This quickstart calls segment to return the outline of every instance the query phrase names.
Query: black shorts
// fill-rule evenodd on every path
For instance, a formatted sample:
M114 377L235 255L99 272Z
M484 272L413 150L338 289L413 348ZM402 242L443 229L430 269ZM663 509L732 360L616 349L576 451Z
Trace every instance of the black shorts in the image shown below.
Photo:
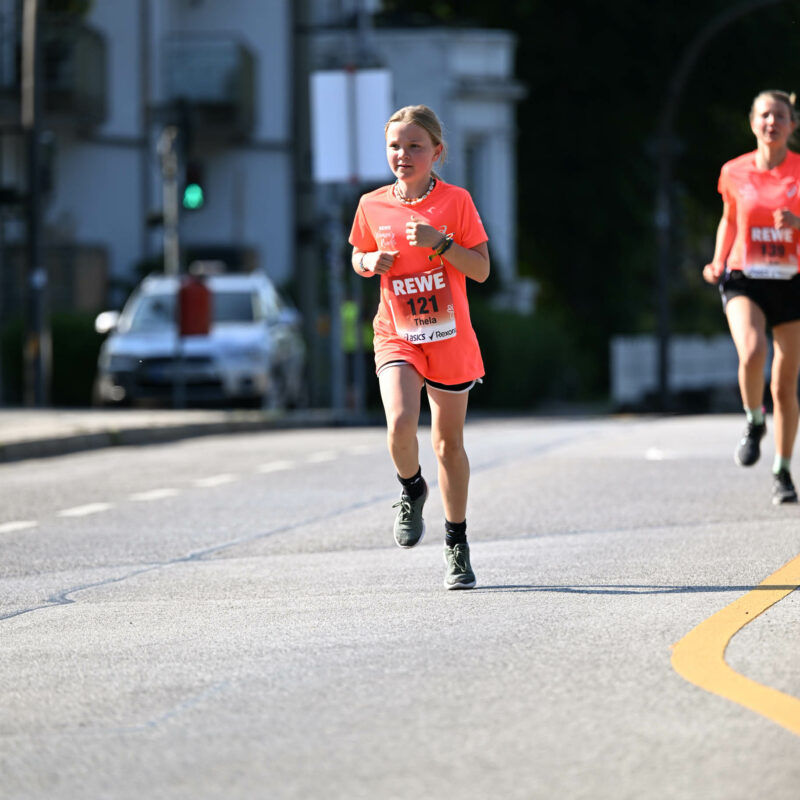
M479 379L457 384L446 384L437 382L423 378L425 384L433 388L453 393L461 393L469 391L478 383L482 383L482 379ZM386 368L399 365L404 365L413 366L408 361L391 361L381 365L375 373L379 375Z
M784 323L800 320L800 273L789 280L758 279L748 278L741 270L732 270L725 274L719 284L719 290L722 297L723 309L725 309L728 301L737 296L749 297L764 313L768 324L771 328Z

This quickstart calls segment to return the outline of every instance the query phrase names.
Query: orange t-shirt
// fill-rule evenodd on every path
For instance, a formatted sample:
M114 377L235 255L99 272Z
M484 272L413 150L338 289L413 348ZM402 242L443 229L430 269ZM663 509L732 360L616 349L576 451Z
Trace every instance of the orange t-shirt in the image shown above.
M361 196L349 239L352 245L363 251L399 251L391 269L381 277L381 297L375 323L376 335L397 335L409 343L423 345L454 339L460 344L477 343L470 321L465 275L450 264L446 257L429 260L430 248L410 246L405 235L405 224L413 218L426 222L444 234L453 236L455 242L468 249L489 240L468 191L437 179L435 187L426 200L417 205L404 205L394 197L391 184Z
M772 279L790 279L800 271L800 236L795 228L775 229L773 211L787 209L800 217L800 155L790 151L780 165L770 170L756 170L755 151L726 162L722 167L718 187L724 201L736 207L736 235L727 262L728 269L741 270L749 277Z

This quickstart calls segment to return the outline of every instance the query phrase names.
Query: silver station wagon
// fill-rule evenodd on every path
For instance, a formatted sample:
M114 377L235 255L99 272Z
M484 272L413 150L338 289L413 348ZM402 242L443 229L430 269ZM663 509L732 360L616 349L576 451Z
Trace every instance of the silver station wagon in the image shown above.
M266 273L258 272L211 274L200 279L210 292L210 325L207 333L180 335L177 301L181 278L152 274L139 285L120 312L102 312L94 324L99 333L109 333L100 350L94 396L97 404L198 405L243 405L276 408L296 406L304 403L306 348L301 334L299 313L284 302Z

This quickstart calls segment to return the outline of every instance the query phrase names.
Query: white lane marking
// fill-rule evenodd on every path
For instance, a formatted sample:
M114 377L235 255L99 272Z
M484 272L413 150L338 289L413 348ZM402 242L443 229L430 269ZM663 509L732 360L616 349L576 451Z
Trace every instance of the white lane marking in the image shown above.
M674 460L678 458L678 454L676 452L663 450L651 447L645 453L645 459L651 461Z
M177 489L167 487L131 494L128 498L133 501L152 501L176 496L179 493Z
M0 533L8 533L37 527L38 522L31 520L19 520L0 524Z
M110 509L114 506L110 503L98 502L70 508L59 511L57 516L66 517L80 517L102 512Z
M237 478L231 474L221 474L200 479L194 481L194 485L201 488L209 488L227 484L232 482Z
M322 451L309 455L306 459L308 463L320 463L332 461L338 458L338 454L334 451Z
M352 455L365 455L377 452L377 448L367 445L356 445L348 448L347 452Z
M257 470L260 473L269 473L286 470L289 470L295 467L296 462L288 460L281 460L260 465Z

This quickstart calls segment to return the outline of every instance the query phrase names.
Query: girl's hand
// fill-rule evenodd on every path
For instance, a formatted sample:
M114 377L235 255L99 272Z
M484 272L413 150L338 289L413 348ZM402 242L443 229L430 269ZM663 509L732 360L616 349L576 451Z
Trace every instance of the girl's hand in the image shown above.
M795 215L787 209L781 209L773 212L774 223L775 229L796 228L800 228L800 217Z
M399 251L378 251L367 253L364 260L364 265L373 272L379 275L387 273L392 266Z
M443 234L437 229L413 216L406 224L406 236L408 243L412 246L433 248L442 240Z

